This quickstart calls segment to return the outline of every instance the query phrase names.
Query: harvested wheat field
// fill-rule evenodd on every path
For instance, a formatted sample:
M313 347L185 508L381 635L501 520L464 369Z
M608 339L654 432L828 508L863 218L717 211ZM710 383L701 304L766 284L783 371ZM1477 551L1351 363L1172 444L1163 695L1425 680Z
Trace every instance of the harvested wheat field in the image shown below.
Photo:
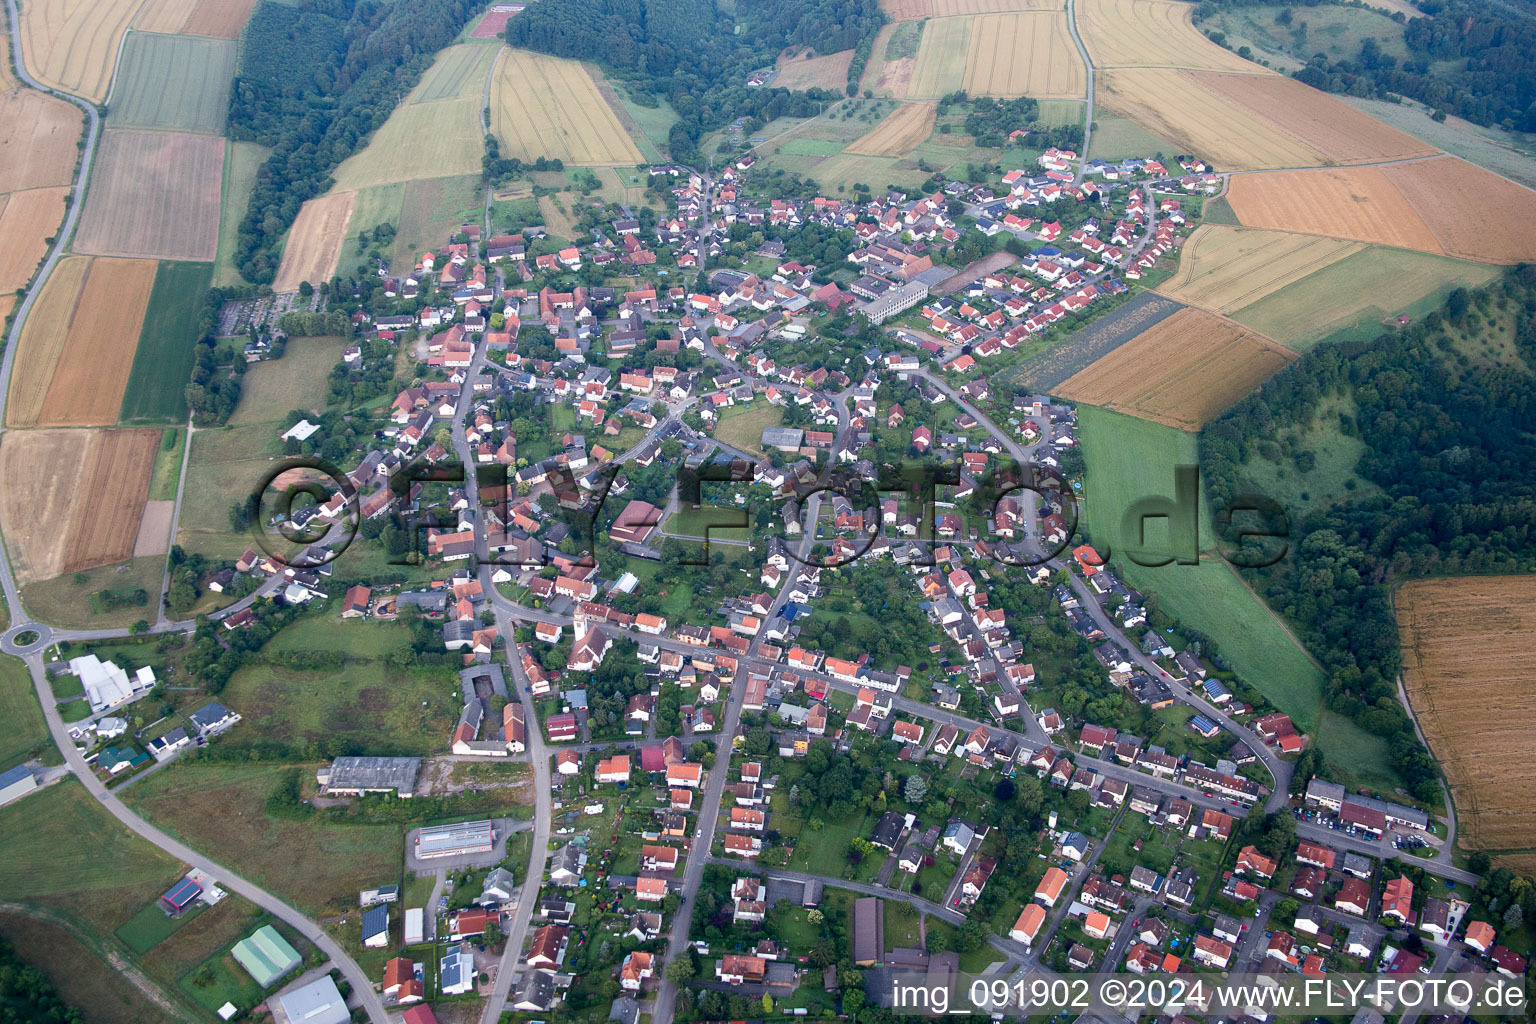
M210 261L215 258L220 214L220 201L225 139L202 134L110 129L104 133L73 246L77 251L95 254Z
M392 183L479 172L485 145L480 120L485 76L496 56L496 47L481 43L452 46L441 51L414 90L397 106L364 148L340 164L334 173L335 191L353 191Z
M1536 220L1536 192L1455 157L1447 156L1381 168L1384 174L1425 221L1446 254L1478 261L1509 264L1536 259L1536 239L1532 233Z
M42 430L8 431L0 439L0 475L9 480L26 480L29 486L0 489L0 526L20 580L32 582L123 560L133 554L160 435L159 429L123 430Z
M7 409L7 423L12 426L105 426L117 422L157 267L155 260L67 257L54 272L24 328Z
M1255 116L1318 150L1330 163L1351 164L1437 154L1437 148L1392 127L1326 93L1287 77L1272 75L1202 73L1194 76L1202 85L1252 111Z
M233 39L238 38L255 6L256 0L199 0L181 32L188 34Z
M70 103L31 89L16 89L0 96L0 193L68 184L72 179L79 153L77 144L83 130L84 114Z
M1156 67L1271 74L1261 67L1210 41L1192 23L1193 5L1172 0L1081 0L1076 9L1078 29L1096 69L1123 67Z
M963 86L971 96L1014 98L1027 95L1038 98L1079 98L1086 92L1086 71L1068 33L1066 15L1061 12L989 13L973 18Z
M328 281L334 275L346 237L346 232L357 194L352 191L335 193L304 203L288 235L279 269L273 284L274 292L294 292L304 280L316 284Z
M106 99L121 39L142 0L32 0L21 7L20 36L27 69L42 83L99 103Z
M5 424L11 427L35 425L42 413L44 402L56 368L61 358L70 323L92 261L90 257L67 256L58 263L47 279L23 326L9 388L5 411Z
M181 34L198 0L145 0L133 19L131 26L135 31L170 35Z
M1157 290L1187 304L1226 314L1243 307L1365 248L1361 243L1317 236L1214 225L1198 227L1181 249L1180 271Z
M1318 234L1442 254L1441 244L1413 206L1380 167L1287 171L1233 176L1226 198L1243 226Z
M1254 116L1251 110L1206 86L1200 76L1183 71L1163 68L1140 68L1101 71L1097 76L1098 102L1108 109L1123 114L1184 152L1195 153L1220 170L1246 170L1279 167L1316 166L1328 162L1326 156L1296 137Z
M936 117L937 104L932 102L902 103L872 130L848 146L844 152L858 155L881 156L903 156L927 139L932 132Z
M1055 392L1065 397L1193 432L1295 359L1296 353L1227 319L1189 307L1160 322L1062 383Z
M1536 761L1526 754L1536 741L1536 647L1530 640L1536 632L1536 576L1454 578L1409 582L1397 589L1395 603L1403 656L1403 681L1412 710L1449 783L1457 812L1459 842L1468 849L1528 849L1536 844Z
M934 0L880 0L880 6L893 21L911 21L932 17L934 13Z
M781 56L777 62L772 86L792 90L820 88L841 92L847 85L848 72L854 52L850 49L816 57L814 51L806 50L803 54L788 58Z
M643 157L599 92L589 72L577 61L553 58L523 50L505 49L494 72L491 101L491 125L505 156L532 161L542 156L562 159L567 164L594 166L636 165ZM479 170L481 142L477 134L473 172Z
M970 51L971 17L953 17L930 21L925 26L907 92L908 98L936 100L963 87L966 70L966 59Z
M940 17L999 13L1021 11L1065 11L1065 0L932 0L934 17Z
M63 220L68 186L37 188L0 197L0 280L0 293L10 293L25 286L49 249L45 239L53 235Z

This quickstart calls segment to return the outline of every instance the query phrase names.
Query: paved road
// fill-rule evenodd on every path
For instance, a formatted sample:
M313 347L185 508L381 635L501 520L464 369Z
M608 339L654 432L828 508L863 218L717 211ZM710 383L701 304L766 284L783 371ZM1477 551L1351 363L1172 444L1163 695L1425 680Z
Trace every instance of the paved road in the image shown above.
M1095 90L1095 69L1088 52L1078 32L1075 9L1075 0L1066 0L1066 8L1069 33L1084 65L1086 72L1086 107L1083 138L1080 150L1079 167L1074 179L1075 183L1081 183L1083 176L1083 170L1089 157L1089 153L1094 116Z
M179 524L179 519L184 493L185 482L192 443L193 426L190 415L186 425L186 433L182 459L179 470L168 543L175 545ZM165 570L163 574L160 598L157 602L157 613L156 626L164 628L167 623L165 612L165 599L170 587L171 568L168 556Z
M389 1024L389 1019L378 993L373 990L374 980L367 976L338 943L302 913L276 896L246 881L229 869L178 841L151 825L128 807L100 781L70 739L67 727L59 716L40 656L35 654L26 659L49 729L67 764L91 796L134 833L180 861L205 872L217 881L221 888L234 893L279 918L299 932L329 958L356 991L362 994L362 1001L373 1024Z
M32 77L26 67L20 39L18 10L16 0L6 0L7 20L13 64L20 80L29 87L65 100L80 108L86 115L86 131L77 175L66 214L52 247L15 312L4 353L0 358L0 410L4 404L22 331L29 312L45 284L67 247L82 207L90 169L100 133L100 118L94 105L78 96L47 87ZM8 559L0 551L0 587L14 623L26 620Z

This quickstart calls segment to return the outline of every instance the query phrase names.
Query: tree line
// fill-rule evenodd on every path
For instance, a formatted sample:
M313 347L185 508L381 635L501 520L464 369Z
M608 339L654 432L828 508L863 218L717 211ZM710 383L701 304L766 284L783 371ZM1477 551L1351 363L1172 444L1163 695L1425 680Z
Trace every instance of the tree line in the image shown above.
M1314 424L1327 400L1353 401L1356 410L1340 415L1338 429L1364 446L1354 472L1381 490L1326 506L1305 508L1289 522L1288 552L1273 566L1243 572L1293 625L1327 671L1327 705L1390 742L1394 766L1421 800L1438 798L1438 766L1423 747L1396 695L1402 659L1391 594L1394 583L1414 578L1531 571L1536 562L1536 376L1527 367L1536 364L1536 267L1522 266L1477 292L1456 289L1441 308L1399 333L1315 348L1208 426L1200 438L1201 459L1212 508L1234 507L1234 496L1249 491L1244 471L1261 459L1280 460L1283 451L1274 438ZM1512 322L1519 359L1485 366L1462 355L1457 345L1506 320ZM1301 450L1293 455L1297 471L1308 473L1316 456ZM1226 526L1229 543L1251 522Z

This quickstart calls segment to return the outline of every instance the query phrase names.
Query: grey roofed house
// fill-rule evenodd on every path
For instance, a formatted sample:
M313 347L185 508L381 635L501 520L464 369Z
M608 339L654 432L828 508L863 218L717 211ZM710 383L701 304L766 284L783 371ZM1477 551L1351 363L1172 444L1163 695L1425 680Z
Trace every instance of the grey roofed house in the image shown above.
M388 928L388 910L387 905L381 903L365 909L362 915L361 926L361 935L365 942L372 937L382 934L387 936Z
M559 924L569 923L575 908L575 904L560 896L550 896L543 899L538 903L537 914L539 919Z
M476 694L477 681L485 679L493 694L505 698L509 696L504 676L499 664L492 663L488 664L471 666L460 670L460 684L465 700L469 702Z
M240 720L238 715L231 712L226 706L214 701L194 711L187 717L200 734L215 734L223 731Z
M434 592L408 592L399 594L396 598L397 608L409 606L417 608L425 613L442 613L446 607L446 593L442 591Z
M512 898L516 891L515 877L513 873L501 867L497 867L490 871L483 882L481 893L476 902L483 903L501 902Z
M352 794L393 791L404 798L413 795L421 759L409 757L341 757L335 759L329 768L317 772L318 781L331 793Z
M515 985L512 995L512 1007L517 1010L532 1012L543 1012L548 1010L552 1004L554 993L554 982L551 974L538 970L527 970Z
M818 878L813 878L805 881L802 886L801 905L806 908L819 907L823 894L823 882Z
M550 861L550 880L554 884L566 887L575 887L586 862L586 853L575 845L567 845L553 855Z
M862 897L854 901L851 949L851 958L855 966L874 966L880 963L884 955L883 910L881 900L877 897Z
M889 851L893 850L905 826L905 816L894 811L888 811L881 818L870 841L876 846Z
M1217 914L1212 925L1212 932L1214 936L1230 943L1236 943L1241 934L1241 924L1234 918L1225 914Z
M328 974L313 982L278 997L277 1001L292 1024L345 1024L350 1021L351 1015L333 979Z
M445 644L470 644L473 640L473 635L479 627L475 620L456 620L444 623L442 630L442 639Z
M1374 863L1372 859L1363 855L1345 851L1341 868L1344 873L1359 878L1368 880L1372 875L1374 867Z

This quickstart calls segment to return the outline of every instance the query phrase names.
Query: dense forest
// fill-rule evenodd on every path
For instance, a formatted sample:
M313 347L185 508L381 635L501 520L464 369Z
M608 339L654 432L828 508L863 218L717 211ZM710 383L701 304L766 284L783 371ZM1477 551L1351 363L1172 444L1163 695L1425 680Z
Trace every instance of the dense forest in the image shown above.
M1532 571L1536 563L1536 377L1528 367L1536 366L1536 267L1522 266L1480 291L1455 290L1442 308L1405 330L1366 342L1319 346L1207 427L1201 436L1201 457L1212 507L1230 507L1232 495L1244 493L1244 465L1283 458L1278 438L1290 428L1313 424L1325 398L1353 399L1358 412L1340 418L1339 429L1365 445L1355 472L1381 492L1305 512L1289 521L1289 553L1272 567L1246 572L1275 608L1294 624L1327 671L1328 705L1392 742L1394 764L1422 800L1437 794L1437 770L1396 699L1396 677L1402 662L1390 591L1393 583L1416 577ZM1474 360L1457 348L1497 323L1512 325L1518 359ZM1303 475L1313 470L1315 454L1300 450L1291 457Z
M1416 100L1440 112L1453 114L1478 124L1528 132L1536 131L1536 74L1528 56L1536 49L1536 11L1529 5L1500 0L1415 0L1425 15L1406 19L1403 37L1411 56L1403 61L1383 51L1374 39L1366 38L1354 58L1331 61L1322 52L1312 55L1307 66L1295 72L1295 78L1317 88L1356 96L1386 98L1394 94ZM1280 23L1290 27L1300 46L1305 44L1305 8L1316 4L1300 4L1279 13ZM1273 0L1203 0L1196 17L1226 6Z
M472 0L420 0L406 5L375 0L301 0L295 5L266 0L258 5L241 37L239 62L230 100L229 134L232 139L258 142L274 150L259 172L246 215L240 224L236 260L243 276L254 284L272 281L280 259L279 242L305 201L324 193L333 168L367 142L431 62L436 51L450 43L481 4Z
M24 962L9 943L0 938L0 1022L22 1024L85 1024L78 1010L62 1002L52 984L42 972Z
M687 163L703 163L697 148L699 137L740 117L767 122L781 116L811 116L832 94L819 89L797 94L775 88L750 88L744 83L753 71L770 64L779 52L790 47L810 47L823 54L854 48L876 32L885 19L876 0L767 0L738 8L740 24L718 10L711 0L542 0L508 23L507 42L558 56L590 59L593 55L644 104L666 100L681 117L671 130L669 148L673 159Z

